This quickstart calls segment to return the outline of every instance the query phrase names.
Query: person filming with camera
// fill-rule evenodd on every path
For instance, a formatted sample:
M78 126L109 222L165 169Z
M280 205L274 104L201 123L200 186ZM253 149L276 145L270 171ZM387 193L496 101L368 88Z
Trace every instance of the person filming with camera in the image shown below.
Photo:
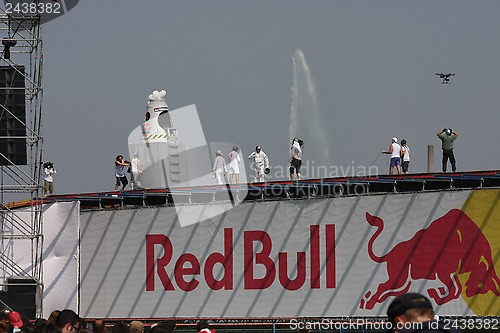
M442 141L442 152L443 150L442 159L442 171L446 173L447 167L447 162L449 158L451 165L453 173L456 171L456 162L453 150L454 146L454 142L459 134L450 128L444 128L443 130L437 133L438 138Z
M52 162L46 162L43 164L44 172L44 195L53 195L54 189L53 176L56 172Z

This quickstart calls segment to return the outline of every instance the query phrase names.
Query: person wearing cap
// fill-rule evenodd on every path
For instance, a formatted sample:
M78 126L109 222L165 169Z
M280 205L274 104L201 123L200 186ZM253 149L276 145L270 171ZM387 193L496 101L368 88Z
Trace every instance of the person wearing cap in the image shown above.
M141 189L140 180L141 175L143 174L141 168L139 156L139 152L135 152L134 156L131 161L131 182L132 190L137 190Z
M255 176L255 182L263 182L265 181L264 177L266 173L269 173L269 161L268 157L264 151L262 150L260 146L256 146L255 151L250 154L248 158L254 160Z
M216 330L214 329L210 329L210 326L208 322L204 320L202 320L197 323L197 332L200 333L216 333Z
M393 174L393 168L396 167L398 175L399 174L401 174L401 156L400 158L401 147L398 143L397 141L398 141L396 137L392 137L391 144L388 151L382 151L383 154L390 154L391 158L389 166L389 174Z
M229 161L228 165L229 167L229 182L232 183L234 177L235 183L239 183L239 173L240 175L239 166L240 160L241 160L238 152L239 148L235 145L232 150L228 155Z
M444 321L436 320L436 316L433 310L433 306L429 299L423 295L418 293L410 292L398 296L391 302L387 310L387 315L392 328L388 332L399 333L426 333L437 332L458 333L459 331L451 327L444 327L452 325L445 325Z
M14 330L12 331L16 332L20 330L20 329L24 324L21 317L20 313L16 311L10 311L8 315L9 321L9 322L14 328Z
M450 128L444 128L443 130L437 133L438 138L442 141L442 171L446 173L448 158L452 167L452 171L455 172L456 170L456 162L453 150L454 146L454 142L459 134Z

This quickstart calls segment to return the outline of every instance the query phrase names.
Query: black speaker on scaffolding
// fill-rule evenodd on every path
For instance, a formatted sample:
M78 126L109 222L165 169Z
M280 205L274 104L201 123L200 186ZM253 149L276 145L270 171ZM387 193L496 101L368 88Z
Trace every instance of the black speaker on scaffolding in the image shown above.
M27 165L26 129L26 107L25 84L25 70L24 66L0 66L0 161L0 165Z
M36 318L36 313L37 305L41 296L41 289L34 279L23 277L9 277L7 280L6 290L0 292L0 300L5 303L14 310L29 318Z

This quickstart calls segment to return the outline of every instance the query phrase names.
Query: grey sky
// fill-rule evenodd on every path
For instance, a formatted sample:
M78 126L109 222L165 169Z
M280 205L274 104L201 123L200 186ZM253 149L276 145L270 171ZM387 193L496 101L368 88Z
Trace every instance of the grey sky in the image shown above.
M114 159L117 154L128 154L127 140L129 133L143 121L148 95L155 89L166 89L170 110L196 103L207 141L238 142L247 155L258 144L269 154L272 166L288 164L289 129L292 95L292 56L297 48L303 51L317 90L318 106L323 117L327 147L306 147L304 159L309 160L308 152L329 150L332 166L369 166L381 151L388 149L391 137L406 138L412 150L411 172L425 172L427 164L427 144L435 144L435 170L440 171L441 148L435 133L444 127L451 127L459 133L455 148L458 170L498 169L500 164L497 129L499 122L500 88L499 1L304 1L284 0L256 1L84 0L66 15L43 25L44 53L43 106L44 159L53 161L58 172L55 178L56 193L75 193L113 190L114 181ZM449 85L441 85L435 72L456 72ZM382 155L375 164L382 173L387 173L386 157Z

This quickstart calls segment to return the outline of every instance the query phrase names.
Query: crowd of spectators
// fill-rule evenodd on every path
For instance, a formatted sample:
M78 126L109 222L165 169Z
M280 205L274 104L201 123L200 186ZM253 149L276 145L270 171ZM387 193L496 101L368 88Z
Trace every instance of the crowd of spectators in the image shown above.
M8 309L3 309L0 314L0 333L144 333L146 328L148 333L173 333L177 323L173 320L169 320L155 323L149 327L145 327L144 323L136 320L129 322L112 322L106 323L101 319L86 321L78 316L73 310L67 309L53 311L47 319L40 318L33 319L22 316L19 312ZM197 322L197 331L201 333L208 333L206 330L209 326L208 322L204 321ZM211 329L210 333L215 333L215 330Z

